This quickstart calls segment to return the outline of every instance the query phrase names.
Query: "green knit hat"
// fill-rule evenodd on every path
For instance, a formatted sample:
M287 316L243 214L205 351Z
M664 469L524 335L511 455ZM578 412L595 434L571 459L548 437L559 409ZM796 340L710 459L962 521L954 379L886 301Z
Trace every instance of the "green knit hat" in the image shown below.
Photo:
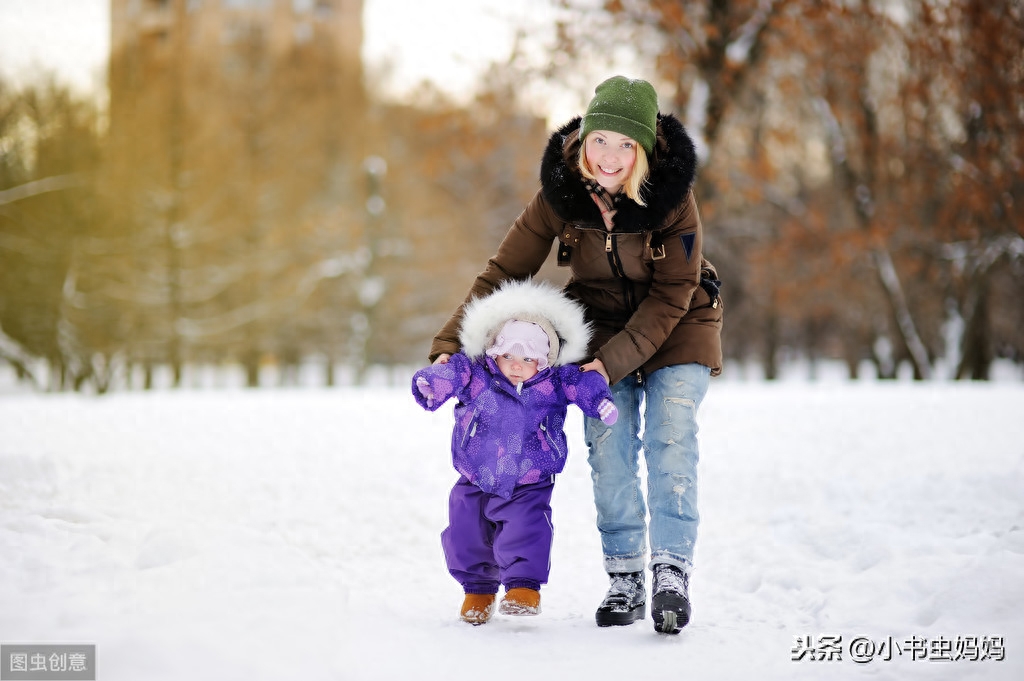
M614 76L599 84L583 118L580 128L580 139L585 138L587 134L595 130L609 130L635 139L650 155L655 145L658 107L657 95L652 85L645 80Z

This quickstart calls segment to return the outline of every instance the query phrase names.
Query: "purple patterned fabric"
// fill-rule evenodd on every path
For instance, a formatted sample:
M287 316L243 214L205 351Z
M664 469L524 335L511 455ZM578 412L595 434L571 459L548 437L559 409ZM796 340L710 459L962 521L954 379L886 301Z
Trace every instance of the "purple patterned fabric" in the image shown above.
M455 353L446 364L435 364L420 370L413 377L412 394L423 408L433 411L454 396L457 400L451 448L454 468L471 482L486 492L508 499L517 485L530 484L562 471L566 461L567 443L563 428L568 404L575 403L588 417L599 418L598 406L603 398L612 398L604 378L596 372L581 372L576 364L546 368L524 383L519 391L498 369L493 359L489 357L474 361L462 353ZM433 396L429 402L415 385L420 376L429 383Z

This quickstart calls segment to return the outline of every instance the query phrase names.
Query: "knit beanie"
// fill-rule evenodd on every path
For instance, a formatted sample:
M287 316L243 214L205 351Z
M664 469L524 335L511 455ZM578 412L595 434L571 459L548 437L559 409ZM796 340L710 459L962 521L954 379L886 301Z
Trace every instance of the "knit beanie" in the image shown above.
M637 141L649 154L653 151L656 135L658 106L657 95L653 87L649 82L639 79L629 79L623 76L614 76L604 81L595 88L595 95L582 119L579 136L581 140L589 133L595 130L609 130L629 137Z
M492 344L485 352L486 356L494 357L508 353L522 357L528 357L536 360L538 372L548 366L549 340L548 334L538 324L517 320L508 320L497 334Z

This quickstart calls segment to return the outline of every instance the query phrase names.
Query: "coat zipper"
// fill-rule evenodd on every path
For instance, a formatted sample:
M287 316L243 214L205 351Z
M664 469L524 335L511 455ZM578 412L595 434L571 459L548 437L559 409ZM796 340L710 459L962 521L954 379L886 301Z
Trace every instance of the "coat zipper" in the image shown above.
M543 433L545 438L557 456L558 459L565 458L560 448L552 435L547 428L547 421L546 419L539 424L539 428Z
M477 427L477 416L478 410L474 408L469 425L469 426L463 434L460 447L465 448L468 442L475 436Z
M608 256L610 266L614 275L619 278L627 305L632 310L636 310L636 303L631 285L622 268L621 261L617 251L617 247L613 233L606 233L606 240L605 249Z

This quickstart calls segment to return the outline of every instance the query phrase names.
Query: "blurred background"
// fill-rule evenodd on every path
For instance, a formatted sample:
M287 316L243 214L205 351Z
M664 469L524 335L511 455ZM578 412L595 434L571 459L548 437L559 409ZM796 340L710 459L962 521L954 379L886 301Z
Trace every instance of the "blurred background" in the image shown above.
M771 380L788 361L840 363L849 377L990 379L997 364L1024 378L1024 10L1019 0L527 0L520 3L375 0L0 0L0 367L34 390L99 392L185 385L203 372L235 371L244 385L361 385L371 372L425 364L428 345L537 187L539 159L551 130L584 109L596 83L616 73L649 79L658 89L662 111L679 115L698 142L701 164L695 189L705 225L705 250L724 280L726 368L749 367ZM552 260L541 276L559 283L567 276Z

